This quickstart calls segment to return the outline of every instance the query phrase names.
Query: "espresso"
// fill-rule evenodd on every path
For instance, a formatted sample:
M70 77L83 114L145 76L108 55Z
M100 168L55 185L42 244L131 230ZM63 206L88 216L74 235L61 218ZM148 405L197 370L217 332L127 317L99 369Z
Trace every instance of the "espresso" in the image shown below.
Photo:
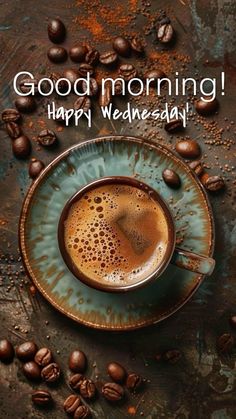
M165 255L168 241L168 227L165 215L160 205L146 192L136 187L119 183L115 184L107 184L88 191L70 206L67 216L64 222L64 238L66 250L72 262L83 274L97 282L117 286L139 282L153 273L162 262Z

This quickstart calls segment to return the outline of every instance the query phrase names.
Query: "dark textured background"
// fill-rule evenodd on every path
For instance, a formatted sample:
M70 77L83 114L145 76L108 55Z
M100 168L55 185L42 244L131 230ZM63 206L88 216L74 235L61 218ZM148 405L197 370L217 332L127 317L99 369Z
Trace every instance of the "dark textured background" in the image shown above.
M90 363L89 375L105 378L104 368L108 360L118 360L127 367L140 373L150 381L142 394L132 397L123 406L112 408L101 398L92 405L93 417L113 419L130 417L130 405L137 409L137 418L142 411L145 418L232 419L236 417L235 394L235 354L219 357L215 343L218 335L230 329L228 319L235 311L235 248L236 238L235 215L235 172L232 166L236 165L235 128L233 122L235 111L236 78L235 35L235 17L236 5L234 0L214 0L207 2L203 0L149 1L101 1L42 0L38 2L30 0L10 0L0 2L0 45L1 109L10 106L13 100L12 79L17 71L27 69L41 74L47 74L49 65L46 56L46 51L49 45L46 29L48 17L60 16L68 28L67 47L77 40L87 38L102 51L106 48L107 36L123 33L130 34L138 32L151 25L152 16L161 8L165 8L171 17L178 36L176 46L155 61L170 75L182 66L181 56L190 56L191 60L186 65L186 74L194 76L218 75L223 68L226 73L226 96L220 100L221 107L219 115L209 119L217 122L212 132L202 125L191 120L185 134L198 139L203 151L203 157L210 174L222 174L226 177L227 188L223 195L210 197L214 212L216 227L216 251L217 267L213 276L205 281L193 298L175 315L162 323L136 332L113 334L86 329L65 318L38 295L29 299L29 289L18 254L17 224L23 198L30 181L27 174L27 162L19 162L11 156L10 140L1 128L0 160L1 196L0 226L1 230L1 285L0 289L1 325L1 336L10 338L15 345L28 338L34 338L38 345L49 345L64 371L64 379L52 391L57 406L50 412L39 411L32 407L29 395L33 386L23 377L18 360L9 366L0 365L0 417L13 419L32 418L65 418L61 405L64 399L70 392L65 380L67 372L67 359L69 351L78 346L87 353ZM78 128L70 127L58 133L60 144L56 150L46 152L34 146L32 155L37 156L47 163L61 151L78 141L104 133L124 133L157 139L173 146L177 138L169 138L162 127L147 123L130 125L118 122L107 126L99 118L95 111L93 128L89 131L84 123ZM24 118L24 130L32 139L46 120L45 100L40 100L38 111L32 116ZM165 350L177 347L183 354L182 358L175 366L156 362L155 355ZM146 36L148 54L162 49L153 43L153 32ZM221 129L222 144L210 146L206 142ZM116 21L102 12L104 6L116 16ZM82 16L87 24L81 25ZM52 122L46 126L56 128ZM99 24L96 29L94 25L95 20Z

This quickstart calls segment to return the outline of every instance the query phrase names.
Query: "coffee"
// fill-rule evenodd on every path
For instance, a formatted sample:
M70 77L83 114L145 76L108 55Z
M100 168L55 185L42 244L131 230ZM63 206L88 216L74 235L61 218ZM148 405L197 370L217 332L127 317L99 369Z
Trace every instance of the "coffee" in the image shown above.
M65 249L72 263L83 275L101 284L118 286L137 283L152 274L163 262L167 248L169 231L164 211L157 201L152 198L149 193L137 187L126 184L113 183L96 187L87 191L70 205L64 223L64 239Z

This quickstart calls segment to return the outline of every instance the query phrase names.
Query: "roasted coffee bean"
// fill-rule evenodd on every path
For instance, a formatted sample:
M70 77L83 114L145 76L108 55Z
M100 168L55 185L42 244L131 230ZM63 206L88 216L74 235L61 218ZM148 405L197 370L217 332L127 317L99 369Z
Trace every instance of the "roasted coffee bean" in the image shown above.
M19 137L21 135L21 131L22 132L20 127L17 123L13 122L8 122L6 125L6 130L8 134L11 139L15 139Z
M74 103L74 109L76 110L78 110L82 109L85 113L86 112L91 108L91 99L87 96L80 96Z
M79 45L72 47L69 51L69 55L72 61L77 63L79 62L83 62L88 51L87 47L83 45Z
M173 40L174 34L174 30L171 24L172 23L165 23L160 25L157 31L157 36L158 40L162 43L168 43Z
M57 87L59 92L64 93L68 90L68 84L65 80L61 79L63 77L59 74L54 72L52 73L51 73L49 77L52 81L54 85L57 83ZM43 87L43 91L46 92L50 90L45 87L47 86Z
M91 412L89 408L87 406L83 405L79 406L76 410L74 414L74 419L85 419L90 417L91 416Z
M200 174L200 179L201 183L205 186L206 182L210 176L209 175L209 174L205 172L205 174L204 172L201 176Z
M91 77L94 73L94 69L91 65L86 63L82 63L79 67L79 72L80 76L85 77L87 77L87 74L88 72Z
M15 105L18 110L23 113L29 113L33 112L36 108L36 104L35 99L31 96L19 96L15 101Z
M82 383L84 379L84 376L82 374L78 373L73 375L72 375L69 380L69 384L73 390L79 391L80 390L80 386Z
M48 36L50 40L54 43L60 43L64 41L66 33L66 29L63 23L60 19L53 19L49 22L48 27Z
M180 177L179 176L174 170L170 169L166 168L168 169L163 170L162 175L164 182L170 187L174 189L178 189L180 187L181 183Z
M236 315L233 315L229 320L231 327L236 329Z
M40 132L38 136L38 140L41 145L45 147L51 146L55 144L57 140L57 138L55 134L52 130L46 129Z
M1 341L0 339L0 361L5 363L9 363L13 360L14 356L14 350L13 346L10 341L6 339L2 339Z
M112 65L117 61L118 57L117 53L113 51L108 51L100 55L100 62L105 65Z
M137 71L133 65L131 64L122 64L119 68L119 73L122 78L124 78L125 81L128 81L137 76Z
M111 90L111 86L107 84L104 87L103 91L100 92L99 101L99 105L102 106L108 106L111 102L112 97Z
M40 366L43 367L51 363L53 357L52 354L51 350L45 347L40 349L39 349L36 354L34 358L35 362Z
M124 86L121 80L118 79L115 83L115 92L114 92L116 96L122 95L123 91L123 86Z
M138 53L142 53L144 50L144 43L137 37L133 37L131 41L131 47L134 51Z
M180 351L176 349L166 351L162 356L162 359L168 363L173 364L175 364L181 359L182 355Z
M54 382L58 380L60 376L60 368L58 364L56 363L51 363L47 365L42 369L41 374L42 379L50 383Z
M65 69L63 73L63 77L64 77L69 80L72 86L74 85L76 81L79 77L79 73L77 69Z
M126 386L129 390L134 391L138 390L142 387L143 383L143 380L141 376L137 374L133 373L130 373L127 378L126 382Z
M85 62L91 65L95 65L98 61L99 59L99 55L100 55L98 51L95 49L89 49L85 57Z
M199 144L194 140L190 140L182 140L178 141L175 147L177 152L183 157L185 158L194 159L200 156L201 152L201 150Z
M216 112L219 106L219 103L217 99L216 98L211 101L205 101L202 99L195 101L195 108L198 113L203 116L207 116L212 114ZM210 98L209 96L205 96L205 99L209 100Z
M33 361L29 361L23 365L23 372L27 379L34 381L39 381L41 377L41 372L39 366Z
M223 189L225 187L225 183L223 178L219 176L209 176L205 183L205 186L207 190L214 192L216 192Z
M198 176L202 175L204 169L203 168L202 164L200 160L194 160L189 163L189 166L196 174Z
M81 399L79 396L72 394L71 395L67 397L63 404L64 410L67 414L72 415L73 415L76 410L81 404Z
M2 120L7 123L10 122L18 122L21 117L21 116L17 109L15 109L7 108L9 109L5 109L2 113Z
M105 384L104 385L102 388L102 393L104 397L108 400L112 402L117 402L124 398L124 390L122 386L116 383L111 382L109 382Z
M93 381L90 379L85 378L82 382L80 386L80 393L83 398L88 399L92 399L95 397L96 393L96 387Z
M37 178L41 172L44 168L45 167L44 163L40 160L33 158L30 163L29 166L28 172L30 177L33 179ZM37 363L36 359L35 360Z
M38 91L38 81L35 77L34 79L30 78L24 78L20 81L19 85L19 89L20 89L22 93L32 93L32 87L31 87L33 84L33 89L36 94Z
M114 381L119 383L124 382L125 379L127 375L127 373L123 366L116 362L110 362L107 367L107 371L109 375Z
M98 85L97 81L93 78L90 77L89 82L89 86L87 90L87 84L84 80L82 83L82 91L87 93L88 96L96 96L98 92Z
M35 390L32 394L32 401L35 405L43 407L52 404L52 398L51 393L45 390Z
M16 356L22 361L26 361L33 360L36 353L38 349L37 345L32 341L28 341L23 343L16 348Z
M83 372L86 370L87 364L87 358L85 354L80 350L75 350L70 354L69 361L69 366L70 370L76 373L77 372Z
M66 61L67 59L67 52L65 48L58 46L49 48L47 55L50 61L54 63L61 63Z
M126 57L130 55L130 49L131 51L130 43L126 38L119 36L115 38L113 42L113 49L120 55Z
M176 120L171 120L171 121L165 124L165 130L169 133L171 134L182 130L183 128L183 124L182 120L178 119L174 119Z
M231 353L234 346L235 340L233 336L229 333L224 333L226 334L222 334L217 340L217 347L219 352L223 354Z
M12 141L12 151L16 158L22 159L26 158L30 155L31 149L31 145L30 141L28 137L24 135L22 135L16 139Z
M162 79L167 77L165 73L161 70L155 69L151 70L150 70L145 73L144 76L145 79L150 79L149 84L152 87L156 87L157 85L157 79ZM166 82L164 81L161 83L163 84ZM154 80L151 80L152 79Z

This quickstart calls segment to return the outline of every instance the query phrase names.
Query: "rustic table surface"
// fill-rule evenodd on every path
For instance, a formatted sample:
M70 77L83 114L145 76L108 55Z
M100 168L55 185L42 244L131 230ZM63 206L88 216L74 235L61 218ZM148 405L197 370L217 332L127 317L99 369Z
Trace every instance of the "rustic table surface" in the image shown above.
M53 351L64 372L64 378L51 390L56 403L51 411L36 410L31 404L30 394L34 386L26 380L21 371L19 362L15 360L10 366L0 365L0 418L65 418L62 406L63 401L70 391L66 382L68 353L78 345L87 354L89 361L89 376L94 377L97 373L102 380L106 377L105 368L108 361L117 360L129 369L139 372L147 379L146 388L142 393L132 396L122 406L112 407L100 398L90 406L95 417L114 419L130 417L160 418L223 419L236 417L235 391L235 353L221 357L217 352L216 339L221 333L230 331L229 318L235 311L235 252L236 238L235 215L235 172L232 167L236 164L235 127L233 119L235 114L236 74L235 50L236 44L235 19L236 5L234 0L221 0L209 2L202 0L143 0L111 1L97 0L42 0L38 2L31 0L10 0L0 2L0 44L1 110L12 105L14 98L12 80L17 71L28 70L42 76L59 67L49 64L46 54L49 43L46 30L48 17L60 16L65 23L68 33L65 45L69 46L79 40L88 40L103 52L114 35L142 33L146 40L146 58L141 60L134 57L129 60L136 61L139 66L160 67L171 77L176 70L194 77L208 76L217 77L223 69L226 73L226 94L221 98L219 114L207 120L213 125L189 122L185 135L198 139L203 151L203 158L209 173L223 175L226 180L227 190L222 194L210 197L214 213L216 229L216 247L215 252L217 263L215 273L203 283L191 300L173 316L159 324L138 331L116 334L88 329L66 318L49 305L39 294L32 296L29 291L29 283L22 267L18 249L18 221L23 198L31 181L28 177L28 162L16 160L12 155L10 141L3 127L1 127L0 163L1 193L0 207L1 253L0 305L1 309L1 337L8 337L15 345L32 338L40 346L49 346ZM84 122L78 127L58 128L55 122L47 121L45 99L39 99L37 112L23 119L24 130L33 141L33 157L38 157L47 163L69 146L85 139L104 134L115 133L138 135L158 141L173 147L177 137L169 137L160 124L154 125L148 121L138 125L115 121L112 125L103 121L95 111L93 127L89 130ZM156 43L152 26L161 8L171 17L178 36L175 45L165 49ZM40 149L34 140L37 134L45 126L56 130L59 138L59 146L50 152ZM173 348L179 349L183 357L174 365L157 361L156 355Z

